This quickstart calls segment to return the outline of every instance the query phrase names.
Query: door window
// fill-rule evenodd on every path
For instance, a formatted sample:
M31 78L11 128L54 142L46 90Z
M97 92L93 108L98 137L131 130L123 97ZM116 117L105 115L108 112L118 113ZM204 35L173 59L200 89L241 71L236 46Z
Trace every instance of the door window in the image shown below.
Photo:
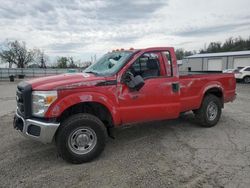
M249 68L247 68L243 71L250 71L250 66Z
M160 76L160 66L159 55L156 53L145 53L134 62L128 70L135 76L139 75L143 77L144 79L147 78L157 77Z

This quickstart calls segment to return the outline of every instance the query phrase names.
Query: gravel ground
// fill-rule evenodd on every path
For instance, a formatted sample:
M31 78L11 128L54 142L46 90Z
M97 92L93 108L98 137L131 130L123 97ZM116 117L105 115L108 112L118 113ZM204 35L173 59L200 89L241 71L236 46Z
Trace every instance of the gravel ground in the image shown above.
M155 122L117 129L115 132L116 140L109 139L105 150L100 157L92 162L79 165L73 165L65 162L57 156L55 145L44 145L34 141L22 137L12 126L12 122L15 106L15 91L16 83L11 84L0 82L0 183L0 187L96 187L250 187L250 91L250 85L237 84L237 91L238 93L237 100L233 103L226 104L220 121L217 126L210 128L202 128L196 125L192 113L188 113L176 120Z

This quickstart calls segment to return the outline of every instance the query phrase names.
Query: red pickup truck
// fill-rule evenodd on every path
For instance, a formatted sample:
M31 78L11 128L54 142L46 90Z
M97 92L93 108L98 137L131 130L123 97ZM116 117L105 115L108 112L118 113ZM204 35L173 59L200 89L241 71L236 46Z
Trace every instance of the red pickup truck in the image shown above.
M22 134L28 137L45 143L49 143L55 141L59 154L64 159L73 163L80 163L92 160L102 152L105 146L105 140L107 135L112 136L112 128L133 123L178 118L181 113L189 111L193 111L200 125L204 127L211 127L217 124L221 115L221 110L226 102L233 101L236 96L235 90L236 86L236 82L233 73L199 74L179 76L176 58L174 48L170 47L158 47L136 50L132 49L128 50L117 50L106 54L82 73L66 74L33 79L19 83L17 87L17 109L14 120L14 128L18 129Z

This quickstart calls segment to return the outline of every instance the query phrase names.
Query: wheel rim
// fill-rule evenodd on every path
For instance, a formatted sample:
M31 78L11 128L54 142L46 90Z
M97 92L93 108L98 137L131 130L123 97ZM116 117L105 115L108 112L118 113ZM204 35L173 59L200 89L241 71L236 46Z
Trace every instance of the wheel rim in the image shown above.
M218 107L214 102L210 102L207 107L207 117L209 121L212 121L216 119L218 112Z
M247 83L250 83L250 77L245 77L244 81Z
M95 133L91 128L87 127L82 127L73 131L70 135L68 139L68 144L69 148L73 153L80 154L85 154L91 151L95 146L97 142L97 137Z

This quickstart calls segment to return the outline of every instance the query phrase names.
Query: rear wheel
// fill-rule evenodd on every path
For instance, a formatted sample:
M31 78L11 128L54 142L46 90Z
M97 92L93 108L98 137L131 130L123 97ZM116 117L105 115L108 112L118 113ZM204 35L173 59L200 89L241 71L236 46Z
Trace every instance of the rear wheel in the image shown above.
M202 127L212 127L216 125L220 118L221 114L221 108L222 106L221 101L217 96L209 94L204 97L201 107L197 110L194 111L197 119Z
M106 136L106 130L104 124L96 117L92 115L88 114L77 114L68 118L61 126L56 136L56 143L58 152L61 157L65 160L69 162L77 164L90 161L100 155L103 150L105 146Z
M243 81L244 79L244 83L250 83L250 76L245 76L247 77L244 77Z

